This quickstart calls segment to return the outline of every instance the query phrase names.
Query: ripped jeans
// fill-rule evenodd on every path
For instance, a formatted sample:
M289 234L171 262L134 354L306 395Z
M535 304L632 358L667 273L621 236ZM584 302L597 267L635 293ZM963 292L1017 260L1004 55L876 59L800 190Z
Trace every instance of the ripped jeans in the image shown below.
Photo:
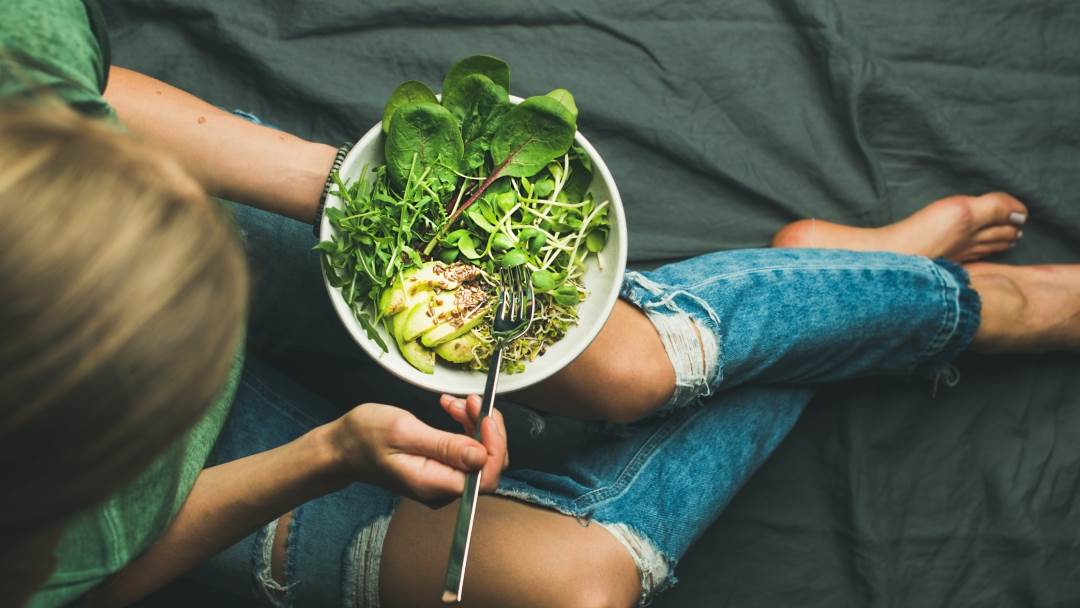
M497 492L605 526L625 546L637 563L643 587L642 601L675 582L675 565L794 425L817 384L873 374L938 374L972 340L979 321L979 301L963 270L951 263L891 254L819 250L768 249L713 253L640 273L628 272L622 296L645 312L657 328L676 372L676 393L657 416L598 436L567 460L545 469L510 469L504 476ZM296 508L289 532L284 586L271 580L269 555L275 527L273 523L202 565L192 576L201 581L276 605L378 607L378 582L383 539L399 498L378 487L356 484ZM324 351L359 353L347 340L326 300L307 226L250 209L236 209L251 252L256 284L251 338L272 332L283 342ZM214 462L224 462L279 445L342 413L256 357L249 357L233 410L215 449Z

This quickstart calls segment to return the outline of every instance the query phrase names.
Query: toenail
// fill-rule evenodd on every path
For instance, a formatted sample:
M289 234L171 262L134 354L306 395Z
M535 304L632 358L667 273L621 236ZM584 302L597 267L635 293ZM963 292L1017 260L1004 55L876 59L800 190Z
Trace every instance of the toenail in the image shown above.
M1009 222L1013 224L1018 226L1023 225L1026 221L1026 214L1017 212L1013 212L1009 214Z

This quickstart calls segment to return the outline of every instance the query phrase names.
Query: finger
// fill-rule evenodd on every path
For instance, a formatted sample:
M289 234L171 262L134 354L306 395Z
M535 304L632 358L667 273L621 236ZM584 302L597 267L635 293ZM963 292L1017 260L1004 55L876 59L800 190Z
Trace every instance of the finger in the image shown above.
M479 419L482 407L483 407L483 400L479 395L471 394L465 398L466 407L470 420L475 421Z
M488 492L494 491L497 486L507 454L507 447L506 436L499 423L499 419L493 415L485 418L481 424L481 436L488 453L488 458L483 470L481 481L481 491Z
M463 426L465 430L466 434L473 435L475 426L473 421L467 412L466 400L448 395L444 395L440 400L440 404L444 410L454 421Z
M466 474L432 459L413 455L401 454L393 460L394 475L400 481L396 490L405 495L430 505L446 502L460 496L464 489Z
M390 440L395 447L402 452L427 457L459 470L472 471L481 468L487 461L487 453L485 447L475 440L465 435L447 432L435 429L414 418L405 421L393 430L394 435Z
M510 441L507 435L507 422L502 416L502 411L492 408L490 417L495 419L495 428L502 437L502 443L504 447L502 458L502 470L505 471L510 465ZM490 458L490 450L488 454Z
M494 408L490 417L493 417L496 424L496 429L501 435L506 448L504 452L502 468L504 470L508 467L510 462L508 442L508 434L505 425L505 420L500 410Z

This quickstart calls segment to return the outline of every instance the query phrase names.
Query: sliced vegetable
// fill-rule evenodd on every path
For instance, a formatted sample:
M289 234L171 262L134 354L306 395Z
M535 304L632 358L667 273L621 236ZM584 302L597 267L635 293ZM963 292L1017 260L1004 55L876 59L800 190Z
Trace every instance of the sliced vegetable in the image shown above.
M445 320L423 334L421 342L424 346L433 347L456 338L470 331L480 323L486 315L487 307L478 307L462 319L454 318Z
M467 333L457 338L443 343L435 347L435 353L444 360L454 363L466 363L474 360L475 354L482 346L482 341L471 334Z
M400 345L400 350L403 356L413 367L426 374L434 374L435 353L421 345L418 341L414 340Z

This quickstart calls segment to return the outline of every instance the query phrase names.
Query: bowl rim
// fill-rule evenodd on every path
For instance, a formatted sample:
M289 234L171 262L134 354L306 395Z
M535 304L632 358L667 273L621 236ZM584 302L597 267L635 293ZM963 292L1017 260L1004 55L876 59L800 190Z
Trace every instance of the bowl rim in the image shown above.
M612 228L621 238L609 240L609 244L617 244L616 263L613 267L615 288L605 294L596 321L586 328L579 318L578 328L585 330L574 343L561 353L559 358L542 367L533 367L540 358L530 363L526 370L517 374L499 374L500 394L511 393L544 381L573 362L595 339L610 317L620 293L625 273L628 245L628 234L624 207L614 179L605 162L587 138L578 129L574 137L575 143L584 149L592 161L594 169L609 189L610 205L617 212L611 214ZM328 281L320 253L320 272L334 310L345 329L362 350L384 369L405 382L433 392L458 392L456 387L449 388L436 382L437 374L425 374L413 368L396 349L391 348L386 352L367 336L337 288ZM374 124L353 146L338 169L344 173L355 166L359 155L382 136L381 121ZM326 213L320 218L319 242L329 239L334 232ZM383 355L392 354L403 361L408 370L402 371L383 360ZM339 197L331 193L327 195L326 207L339 207L342 203ZM477 389L471 392L481 393L486 374L476 370ZM511 94L510 100L515 105L524 100ZM590 293L589 298L600 296Z

